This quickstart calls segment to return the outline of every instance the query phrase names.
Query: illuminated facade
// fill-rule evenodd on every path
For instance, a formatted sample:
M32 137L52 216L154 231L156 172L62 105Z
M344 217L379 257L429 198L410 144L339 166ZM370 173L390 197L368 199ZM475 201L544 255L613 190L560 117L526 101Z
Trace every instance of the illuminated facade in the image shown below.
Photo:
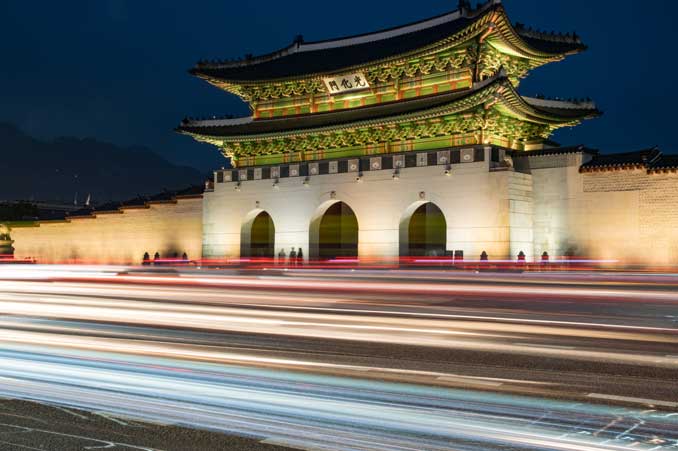
M263 213L272 223L274 249L300 249L311 258L357 255L363 257L464 254L477 257L484 251L495 258L509 258L521 252L534 256L532 175L514 168L513 158L545 148L552 132L600 114L591 101L561 101L522 97L516 90L521 79L532 69L586 49L576 35L544 34L511 24L500 1L490 1L473 9L463 1L458 10L434 18L380 32L320 42L305 42L299 37L290 46L271 54L234 61L199 63L191 72L217 87L237 95L249 104L252 114L244 119L184 120L178 130L219 147L235 168L216 172L212 191L205 193L203 254L208 257L255 255L247 236L255 229L250 222ZM343 206L343 214L332 220L336 206Z
M605 156L583 146L559 147L548 139L555 129L574 126L601 113L592 102L523 97L517 91L520 81L532 69L586 49L577 36L541 33L510 22L500 0L492 0L473 9L465 0L451 13L380 32L320 42L305 42L299 37L288 47L266 55L222 62L199 62L191 73L242 98L250 106L251 116L236 119L184 120L177 131L219 147L234 168L217 170L201 195L144 201L142 210L129 205L95 209L83 217L13 229L17 258L33 257L41 261L66 261L73 255L91 262L140 263L144 252L187 252L189 258L275 257L301 251L303 257L322 260L342 257L390 259L427 255L516 260L521 253L528 260L538 260L544 252L553 257L571 255L642 264L678 264L678 158L653 149Z

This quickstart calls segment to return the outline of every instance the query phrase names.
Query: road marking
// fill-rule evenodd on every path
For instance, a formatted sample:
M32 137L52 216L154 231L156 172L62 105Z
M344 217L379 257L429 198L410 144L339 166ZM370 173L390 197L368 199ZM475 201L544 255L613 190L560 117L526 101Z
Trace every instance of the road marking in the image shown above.
M18 448L32 450L42 451L45 449L41 448L36 448L25 445L9 442L4 441L0 441L0 443L5 444L7 444Z
M464 377L446 376L440 376L435 379L439 381L452 382L459 382L469 384L487 386L497 387L502 385L504 383L487 380L473 379Z
M120 425L124 426L128 426L128 424L127 423L117 419L111 415L108 414L103 412L94 412L95 414L114 422Z
M601 394L595 393L589 393L586 397L598 399L603 399L633 403L642 404L648 404L656 406L662 406L667 407L678 408L678 402L674 402L657 400L642 398L631 397L612 395Z
M304 444L299 444L292 440L278 439L272 438L274 439L269 439L261 440L260 443L267 445L279 446L286 447L292 449L296 449L302 451L327 451L328 448Z
M52 407L72 415L81 419L89 420L89 418L88 417L75 412L65 408L57 406L50 406Z

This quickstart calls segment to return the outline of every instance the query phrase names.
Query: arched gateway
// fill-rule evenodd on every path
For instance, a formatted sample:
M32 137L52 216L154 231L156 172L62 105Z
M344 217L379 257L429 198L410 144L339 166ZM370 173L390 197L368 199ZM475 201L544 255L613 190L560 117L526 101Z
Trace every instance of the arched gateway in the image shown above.
M443 213L438 206L431 202L422 202L414 205L407 210L400 223L400 256L444 256L446 252L447 236L447 224Z
M240 224L235 220L217 221L261 201L261 205L279 205L275 212L279 250L300 249L311 259L354 256L358 254L358 221L349 207L328 193L349 200L361 217L360 253L366 257L441 255L446 254L446 221L439 209L420 194L431 193L447 213L470 210L465 218L454 221L454 242L474 253L487 247L493 256L522 249L529 254L533 239L551 240L549 230L558 225L535 220L537 208L552 208L534 196L547 181L532 170L561 170L564 186L583 182L570 169L579 161L589 161L589 151L581 146L555 149L548 136L560 127L571 127L600 113L593 102L552 100L521 96L515 85L533 69L586 49L577 35L559 36L529 30L510 21L501 1L493 0L471 7L463 0L458 10L383 31L319 42L295 41L294 46L237 61L200 61L190 73L249 102L250 117L184 119L176 130L217 147L236 167L217 169L205 192L206 224L203 249L210 254L235 251L226 246ZM397 238L397 219L406 200L421 201L409 214ZM538 155L549 160L537 166L526 159ZM489 245L487 235L493 230L506 230L492 239ZM570 239L565 230L554 235L554 240ZM311 225L306 253L306 226ZM322 205L308 218L320 198Z
M273 258L275 251L275 227L271 217L265 210L256 210L248 214L241 230L241 257Z
M358 240L359 230L357 218L354 212L346 203L339 201L325 203L321 206L311 222L309 230L310 258L315 259L326 260L345 257L358 257Z

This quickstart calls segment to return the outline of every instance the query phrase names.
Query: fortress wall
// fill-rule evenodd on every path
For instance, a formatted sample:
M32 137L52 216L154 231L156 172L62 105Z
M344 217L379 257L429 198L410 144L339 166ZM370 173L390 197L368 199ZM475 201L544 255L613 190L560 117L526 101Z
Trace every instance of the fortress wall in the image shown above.
M582 179L579 173L579 168L585 155L577 153L575 154L535 156L523 159L528 160L533 182L534 216L533 229L535 254L539 256L544 252L554 257L565 255L569 253L576 255L583 251L580 249L582 206L581 202L582 188Z
M535 209L534 232L535 253L546 251L552 256L561 256L567 254L589 258L618 260L623 264L657 265L678 264L678 173L648 174L646 169L611 170L579 173L578 163L561 167L537 167L531 169L533 179Z
M94 218L74 218L66 222L42 222L39 226L12 228L11 233L17 259L34 258L41 262L140 263L144 252L166 256L186 252L190 258L240 256L242 225L258 211L265 210L271 215L275 226L275 251L302 247L305 256L309 256L309 234L311 221L333 202L343 201L354 210L359 223L359 256L396 258L400 252L400 224L423 202L434 202L444 213L447 225L447 251L463 250L466 259L475 259L485 250L492 259L514 258L522 250L529 259L546 251L554 258L568 254L589 258L618 260L625 264L678 264L678 173L648 174L644 168L579 173L585 154L516 158L521 171L489 169L488 161L454 165L451 176L444 176L444 166L413 167L401 170L398 180L392 180L392 170L366 171L360 184L354 173L311 177L309 186L303 186L303 177L280 178L278 189L274 189L271 180L243 181L240 191L235 190L235 183L219 183L202 198L181 198L175 203L153 203L144 208L127 208L120 212L100 213Z
M275 247L276 255L283 247L288 254L291 247L301 247L305 256L309 256L309 231L312 219L333 202L343 201L356 213L359 227L359 256L364 258L375 257L398 257L400 250L400 223L407 214L426 201L434 202L444 213L447 225L447 251L463 250L466 259L477 259L484 250L493 258L507 258L511 253L511 217L522 230L515 238L531 243L529 225L523 222L531 217L530 202L523 199L532 188L523 186L529 175L510 180L511 171L490 172L487 154L484 162L469 163L453 165L451 177L444 175L445 166L414 167L401 169L398 180L393 180L391 170L370 171L364 172L362 182L356 182L357 173L349 173L313 176L308 186L303 185L303 177L281 178L277 190L273 188L271 180L245 180L238 191L234 182L216 183L214 192L205 193L203 252L205 257L237 257L240 251L241 226L255 211L264 210L270 214L275 226ZM515 191L509 194L509 184L515 185Z
M582 236L583 240L592 251L604 258L617 258L633 263L657 265L668 264L678 264L678 174L673 173L661 174L649 174L643 169L583 173L583 197L588 229Z
M113 264L138 264L142 262L144 252L148 252L152 259L154 252L160 252L162 257L171 256L175 251L180 257L185 251L190 259L201 258L202 218L202 198L179 198L176 203L152 203L145 208L125 208L121 212L99 213L95 218L73 218L68 221L43 222L36 226L13 228L10 234L15 241L15 259L34 258L40 263L60 263L73 262Z

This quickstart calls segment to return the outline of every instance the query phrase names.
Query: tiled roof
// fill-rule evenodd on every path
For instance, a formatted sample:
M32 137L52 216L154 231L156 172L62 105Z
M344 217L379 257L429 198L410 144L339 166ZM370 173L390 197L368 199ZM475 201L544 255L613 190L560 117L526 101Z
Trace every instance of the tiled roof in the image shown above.
M175 200L175 194L172 192L166 191L162 192L154 195L148 196L147 201L150 202L162 202L171 201Z
M198 121L185 119L176 131L208 136L219 137L265 134L314 129L331 126L340 126L368 120L372 121L421 112L448 105L474 94L482 90L508 83L508 78L504 71L500 71L496 76L476 84L472 88L461 91L448 92L381 104L336 111L270 119L261 119L246 121L241 118L233 119ZM535 111L566 119L579 119L596 116L600 113L592 102L581 103L557 101L548 101L548 105L537 99L524 98L524 104Z
M305 43L299 37L292 45L272 53L256 57L247 56L244 60L209 62L200 62L191 70L191 74L232 81L261 81L295 77L312 74L337 72L342 69L402 55L444 40L463 30L489 12L502 8L500 0L490 0L473 11L454 11L425 20L377 32L331 40ZM539 52L557 55L585 49L576 36L550 35L521 28L515 31L524 42Z
M150 202L170 202L175 201L178 197L199 196L204 192L204 185L193 185L186 188L172 191L164 190L163 192L148 196L140 196L136 198L125 201L119 204L122 207L144 207Z
M127 200L122 202L122 207L145 207L148 200L146 197L139 196L139 197Z
M192 186L182 190L177 191L174 193L175 197L179 197L198 196L203 194L205 188L204 185L194 185Z
M434 42L444 39L460 31L473 22L470 18L460 17L458 19L420 30L384 39L351 44L331 47L322 43L295 44L277 52L280 56L271 58L261 57L237 64L198 63L190 72L195 75L203 75L219 79L243 81L268 80L311 74L335 72L347 67L364 64L410 52ZM303 51L304 47L317 49Z
M544 156L577 153L586 153L592 155L598 155L598 150L589 148L583 145L575 145L577 146L557 147L527 151L512 151L511 154L514 157L523 157Z
M678 169L678 155L664 155L662 154L660 158L655 162L653 164L651 168L652 171L657 171L669 169L673 170Z
M600 154L596 156L591 160L581 166L580 170L584 172L604 168L651 168L661 157L661 153L657 147L637 151L612 154Z
M38 221L52 221L63 220L67 217L67 212L63 211L50 210L46 211L40 211L38 215Z
M524 41L532 47L545 53L560 54L564 54L575 50L582 51L587 48L576 35L548 33L536 31L527 28L521 24L516 24L514 28Z
M465 90L420 97L412 99L337 111L270 119L260 119L247 122L230 120L216 121L184 121L177 130L211 136L234 136L250 134L273 133L291 130L301 130L333 125L341 125L369 119L377 119L424 110L449 103L462 98L477 90Z
M157 202L174 201L178 197L198 196L202 194L204 190L204 186L200 185L194 185L184 189L172 191L164 191L155 195L145 196L140 196L120 202L114 201L103 204L97 206L87 207L70 212L64 216L69 217L87 217L96 216L97 213L109 213L119 211L125 207L146 207L149 202Z
M93 216L94 210L94 209L90 207L86 207L81 209L74 211L68 213L68 217L89 217Z
M115 202L110 202L100 205L96 206L95 209L96 212L110 212L119 211L120 208L122 204L120 202L114 201Z

